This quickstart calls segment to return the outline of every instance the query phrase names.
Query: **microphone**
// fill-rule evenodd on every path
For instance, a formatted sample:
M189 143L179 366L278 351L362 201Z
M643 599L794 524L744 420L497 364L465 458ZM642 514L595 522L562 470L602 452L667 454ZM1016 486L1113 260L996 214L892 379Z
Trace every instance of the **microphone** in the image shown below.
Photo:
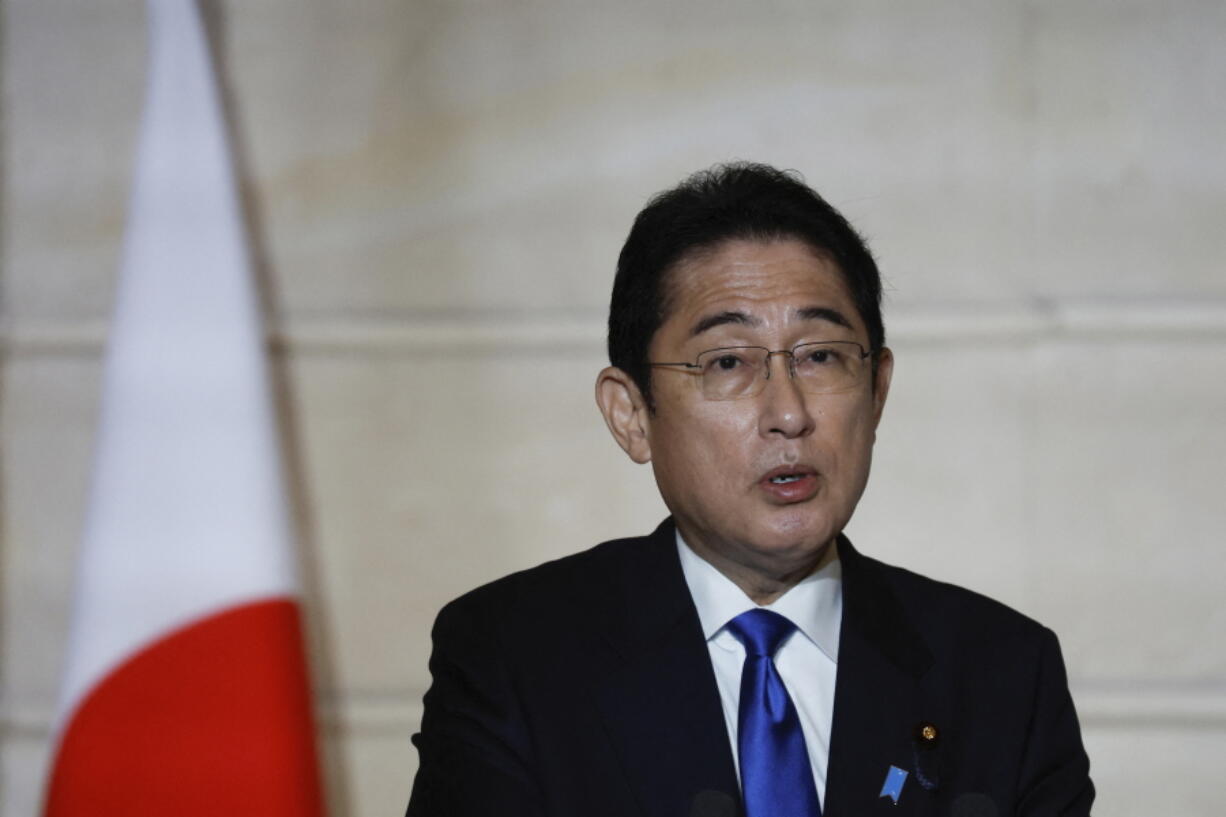
M694 797L689 815L689 817L737 817L738 810L736 800L725 792L713 790L702 790Z
M960 796L954 800L949 813L950 817L998 817L999 812L994 802L987 796L981 793L968 793Z

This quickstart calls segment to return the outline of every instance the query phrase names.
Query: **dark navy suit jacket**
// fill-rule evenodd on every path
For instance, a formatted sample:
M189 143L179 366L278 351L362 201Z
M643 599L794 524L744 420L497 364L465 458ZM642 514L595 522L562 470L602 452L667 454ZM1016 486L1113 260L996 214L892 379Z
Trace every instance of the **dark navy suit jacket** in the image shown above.
M668 519L649 537L619 540L495 581L448 604L437 617L421 733L413 736L421 761L407 817L686 817L701 813L740 813L739 789L711 661L676 552L673 523ZM865 557L840 538L844 603L824 817L951 815L962 817L1088 815L1094 792L1056 636L1050 630L990 599ZM880 795L891 765L908 772L897 801Z

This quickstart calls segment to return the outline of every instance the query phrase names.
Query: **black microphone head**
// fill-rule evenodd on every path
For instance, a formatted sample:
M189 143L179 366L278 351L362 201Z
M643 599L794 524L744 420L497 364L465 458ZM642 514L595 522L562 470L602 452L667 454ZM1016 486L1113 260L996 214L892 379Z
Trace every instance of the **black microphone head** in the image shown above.
M981 793L968 793L959 796L953 802L949 813L950 817L998 817L999 812L994 802L987 796Z
M710 790L703 790L694 797L689 817L737 817L737 802L733 797L722 791Z

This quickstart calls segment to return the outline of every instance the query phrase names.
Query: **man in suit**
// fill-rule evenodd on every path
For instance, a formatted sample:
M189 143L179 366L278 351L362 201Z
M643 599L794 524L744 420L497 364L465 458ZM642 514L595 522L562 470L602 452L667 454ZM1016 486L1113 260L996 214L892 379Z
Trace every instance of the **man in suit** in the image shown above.
M408 817L503 815L610 817L858 817L872 815L1088 815L1094 793L1057 642L1051 631L994 601L863 557L842 534L866 484L875 434L889 389L894 357L884 343L878 270L865 244L840 214L795 177L765 166L737 164L705 170L652 200L638 216L620 255L609 316L610 363L597 377L596 400L615 440L635 462L650 463L671 517L648 537L615 541L496 581L449 604L438 616L421 732L414 738L421 760Z

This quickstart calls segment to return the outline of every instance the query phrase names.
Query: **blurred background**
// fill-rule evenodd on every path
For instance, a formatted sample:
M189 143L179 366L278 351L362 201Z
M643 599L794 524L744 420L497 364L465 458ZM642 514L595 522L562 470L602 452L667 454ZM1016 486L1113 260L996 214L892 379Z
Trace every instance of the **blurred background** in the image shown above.
M1219 0L1006 2L409 1L250 0L207 4L226 91L256 259L264 283L307 574L306 606L330 813L360 817L402 813L411 786L432 616L445 601L485 580L618 536L648 532L665 513L648 470L629 463L608 436L591 399L615 257L632 219L649 195L714 162L741 157L799 170L870 239L887 282L886 327L898 363L869 488L849 532L863 552L994 595L1060 633L1104 815L1218 815L1226 730L1226 612L1223 603L1226 458L1226 8ZM42 797L95 429L100 373L143 97L146 48L143 3L3 0L0 237L3 363L0 576L0 817L35 815Z

